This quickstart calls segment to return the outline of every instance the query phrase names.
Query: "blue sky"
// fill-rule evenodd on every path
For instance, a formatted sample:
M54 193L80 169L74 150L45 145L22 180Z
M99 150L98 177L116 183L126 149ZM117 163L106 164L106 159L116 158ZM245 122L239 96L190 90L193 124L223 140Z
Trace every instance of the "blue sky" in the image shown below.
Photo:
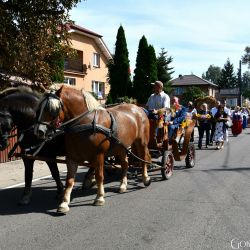
M173 57L173 61L171 65L175 69L174 78L181 74L183 75L192 73L198 76L205 72L211 64L223 68L228 57L233 65L236 72L239 65L239 61L244 53L245 46L250 46L250 23L249 18L250 4L250 0L89 0L82 1L70 12L72 21L73 20L79 25L102 35L105 42L112 54L115 46L117 31L121 24L124 29L129 53L130 67L134 71L139 41L144 34L147 39L148 43L154 46L157 56L163 47L168 53L168 55ZM246 66L242 66L242 72L248 70Z

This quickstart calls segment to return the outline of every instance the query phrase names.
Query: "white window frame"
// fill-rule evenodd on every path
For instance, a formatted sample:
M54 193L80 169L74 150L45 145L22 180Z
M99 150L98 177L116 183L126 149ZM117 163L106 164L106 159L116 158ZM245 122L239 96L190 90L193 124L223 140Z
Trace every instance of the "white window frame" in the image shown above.
M100 54L98 53L93 53L93 67L100 67Z
M92 81L92 92L96 94L99 100L100 99L104 99L105 97L105 84L104 82L96 81Z
M64 83L70 85L75 86L76 84L76 78L66 77L64 79Z

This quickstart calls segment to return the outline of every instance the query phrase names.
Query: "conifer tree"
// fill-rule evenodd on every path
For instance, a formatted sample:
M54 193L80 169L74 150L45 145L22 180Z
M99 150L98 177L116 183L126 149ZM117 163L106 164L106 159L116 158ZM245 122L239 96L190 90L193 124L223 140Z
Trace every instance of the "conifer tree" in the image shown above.
M237 86L237 80L234 72L234 68L229 59L227 59L227 61L224 65L224 67L221 72L221 77L218 83L220 88L233 88Z
M127 45L124 30L122 26L120 26L118 30L116 40L115 53L113 59L113 61L108 65L109 71L109 82L111 87L109 100L112 100L112 102L117 102L120 97L128 96L130 91L131 92L132 85L130 77L129 62Z
M166 52L164 48L161 48L161 52L160 52L158 57L157 58L157 70L158 80L162 81L164 85L164 91L168 93L170 93L171 89L171 82L170 82L172 79L171 74L174 74L173 67L170 67L169 64L172 63L173 59L170 55L170 57L167 56L167 50Z
M143 34L143 37L140 39L138 49L136 61L136 67L134 72L133 85L133 97L137 99L138 103L143 104L145 104L148 98L152 92L152 88L151 83L157 80L157 71L156 58L155 51L152 45L148 45L147 40Z

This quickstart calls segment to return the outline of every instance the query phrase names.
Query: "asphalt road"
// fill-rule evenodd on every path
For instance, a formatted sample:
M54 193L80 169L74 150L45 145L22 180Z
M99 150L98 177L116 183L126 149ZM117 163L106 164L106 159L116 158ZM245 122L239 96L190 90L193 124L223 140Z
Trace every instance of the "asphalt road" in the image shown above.
M85 168L80 168L77 177L76 187L73 191L73 197L70 208L70 212L65 216L56 215L57 202L55 198L55 184L49 176L33 184L33 199L31 205L24 207L17 206L17 202L22 192L22 185L0 191L1 202L0 209L0 250L24 249L28 250L71 249L157 249L188 249L192 250L199 249L219 250L228 249L250 249L250 148L250 128L237 137L229 137L230 141L223 150L215 150L215 146L205 149L196 151L197 158L196 165L193 169L185 169L184 162L175 162L174 174L170 180L162 182L160 173L151 173L153 182L146 189L140 181L134 178L129 179L128 191L123 194L117 193L119 181L116 177L109 177L105 185L106 197L105 207L92 207L96 189L81 193L81 181L85 173Z

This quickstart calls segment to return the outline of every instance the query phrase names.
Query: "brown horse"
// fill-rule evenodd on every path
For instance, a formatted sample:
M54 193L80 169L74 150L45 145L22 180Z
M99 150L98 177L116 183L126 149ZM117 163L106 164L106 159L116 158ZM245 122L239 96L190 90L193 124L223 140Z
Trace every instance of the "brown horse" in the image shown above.
M71 192L74 184L74 180L77 169L77 165L86 161L90 163L89 165L95 169L95 176L97 184L97 195L93 205L104 205L104 188L103 184L104 176L104 158L110 156L115 156L121 165L122 169L122 177L120 187L120 192L126 191L127 187L127 175L128 163L127 150L130 146L138 157L146 161L150 161L150 154L147 146L149 141L149 121L144 111L138 106L131 104L121 104L108 109L101 108L99 103L87 92L82 92L64 84L54 95L50 95L45 96L41 103L37 113L37 123L35 126L35 134L40 138L45 138L51 128L55 129L58 124L63 122L60 128L65 132L65 141L67 168L68 169L66 181L66 186L62 202L59 206L58 211L64 213L68 212ZM145 162L141 162L143 169L142 173L144 185L147 186L150 184L150 179L147 173L147 166Z

